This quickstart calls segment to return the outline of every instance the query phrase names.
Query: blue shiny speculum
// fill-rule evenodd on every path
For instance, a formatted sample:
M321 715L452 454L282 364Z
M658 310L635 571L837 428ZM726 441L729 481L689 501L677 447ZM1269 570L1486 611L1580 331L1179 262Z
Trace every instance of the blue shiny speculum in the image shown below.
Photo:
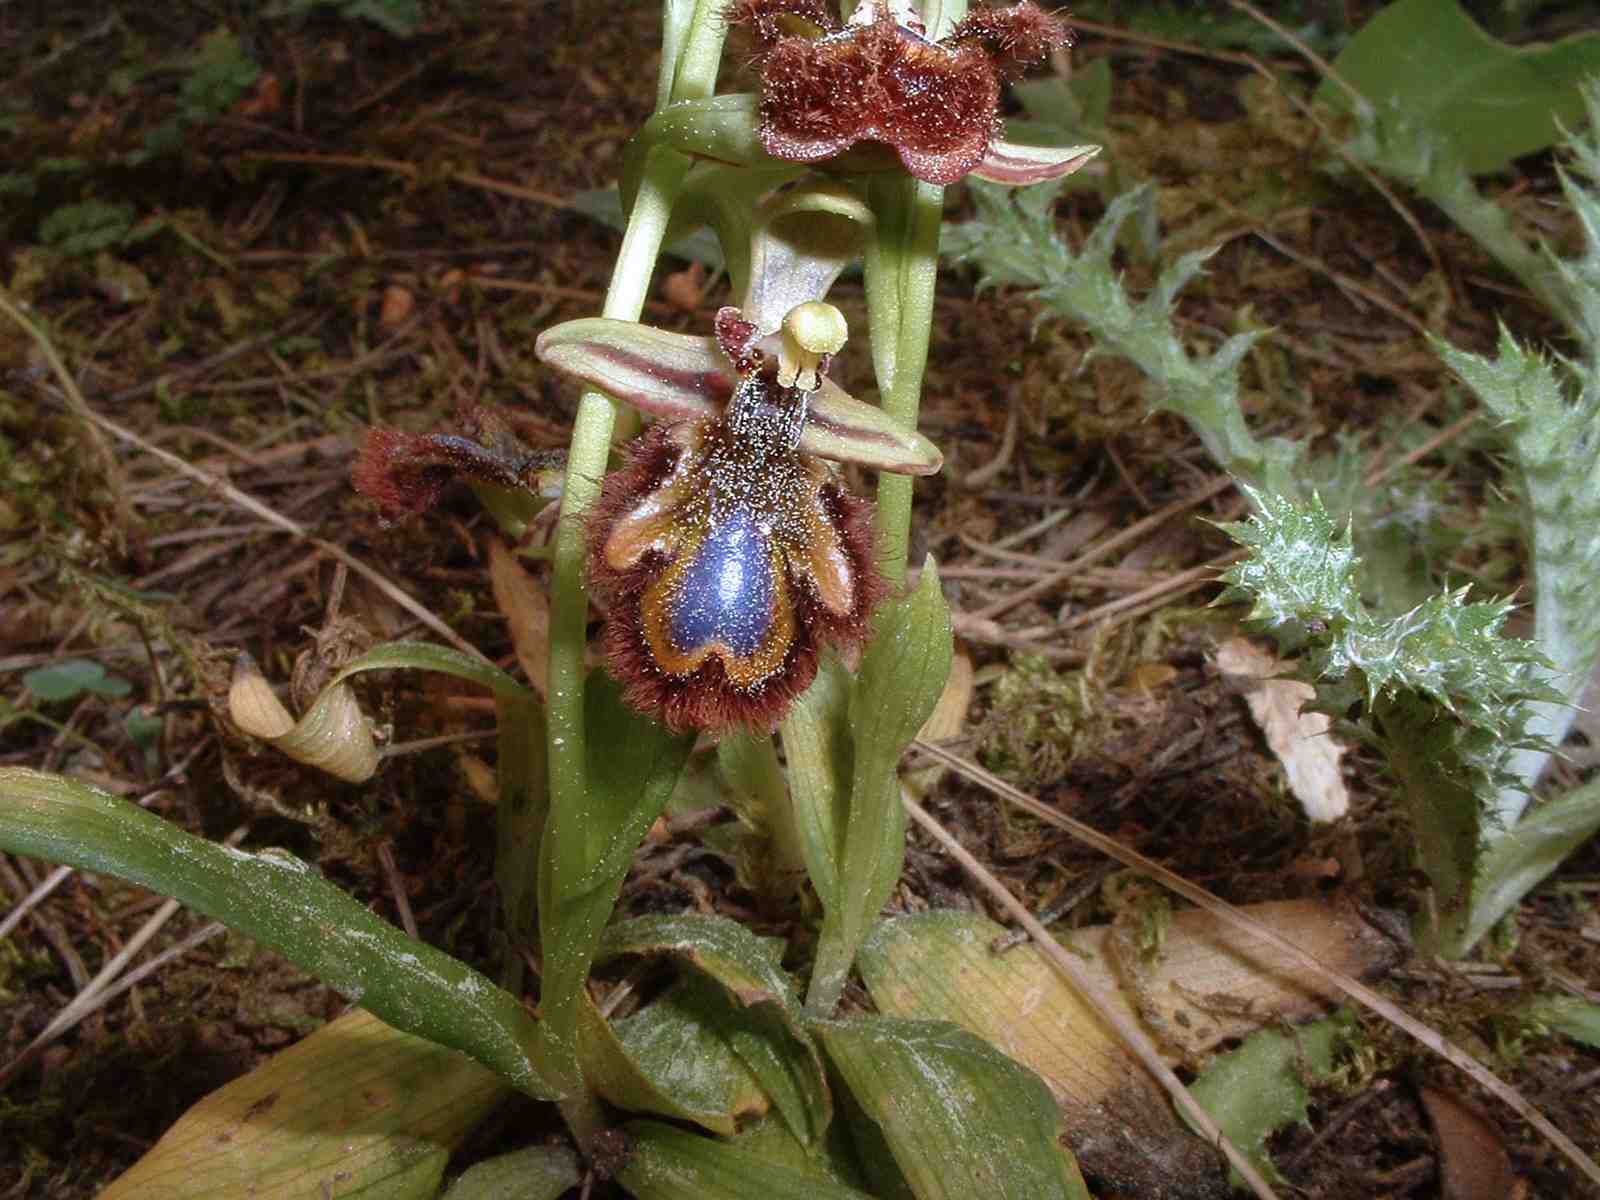
M772 631L775 584L768 536L758 527L748 508L738 507L716 524L696 550L670 606L669 635L675 649L686 655L717 641L740 658L757 654Z

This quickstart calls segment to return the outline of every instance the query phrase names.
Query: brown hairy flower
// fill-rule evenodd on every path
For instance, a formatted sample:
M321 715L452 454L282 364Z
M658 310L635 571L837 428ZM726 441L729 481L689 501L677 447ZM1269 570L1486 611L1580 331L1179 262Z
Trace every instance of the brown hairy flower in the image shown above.
M762 79L759 134L765 151L780 160L810 163L830 158L858 142L882 142L893 148L910 175L933 184L950 184L976 167L998 134L1000 80L1071 42L1064 24L1031 2L974 11L939 43L895 19L886 0L865 0L847 26L821 0L739 0L726 11L729 23L750 30Z

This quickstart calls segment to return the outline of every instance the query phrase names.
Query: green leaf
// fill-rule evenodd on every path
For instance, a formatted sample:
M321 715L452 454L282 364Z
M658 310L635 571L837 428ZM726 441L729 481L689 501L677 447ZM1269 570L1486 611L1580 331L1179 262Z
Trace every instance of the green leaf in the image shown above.
M283 852L246 853L195 838L139 807L72 780L23 769L0 769L0 849L116 876L171 897L254 938L399 1029L464 1052L532 1096L548 1100L559 1092L533 1054L538 1027L517 1000L473 969L433 947L410 938L319 877L312 867Z
M672 953L721 986L740 1007L723 1019L723 1036L759 1082L797 1139L807 1146L815 1145L832 1122L832 1101L818 1051L802 1024L800 1009L789 978L780 965L781 944L761 940L743 926L725 918L686 914L677 916L641 918L612 927L602 941L600 955Z
M1458 931L1451 943L1469 948L1497 921L1600 828L1600 779L1592 781L1529 811L1512 828L1493 837L1478 866L1469 910L1452 924Z
M581 1178L576 1153L564 1146L531 1146L477 1163L460 1175L444 1194L443 1200L558 1200L571 1189L579 1185Z
M1039 948L1027 943L998 955L990 949L1006 930L979 913L933 910L878 921L859 953L858 968L879 1013L926 1020L952 1020L1042 1077L1060 1109L1067 1139L1085 1172L1116 1183L1127 1195L1155 1199L1205 1194L1223 1184L1219 1155L1181 1123L1157 1083L1090 1003L1063 979ZM1090 992L1129 1021L1160 1029L1192 1056L1270 1023L1319 1016L1329 1008L1330 993L1299 971L1290 957L1197 909L1178 912L1164 930L1158 959L1134 964L1137 978L1128 979L1128 950L1118 951L1118 931L1105 925L1075 929L1061 939L1078 962ZM1398 950L1348 905L1293 899L1246 907L1251 916L1338 971L1365 978L1396 961ZM1226 1013L1206 998L1228 996Z
M348 19L364 19L398 38L408 38L417 32L422 20L420 0L347 0L340 7L341 14Z
M658 999L632 1015L610 1024L591 1006L586 1005L580 1040L584 1076L593 1089L619 1109L692 1122L714 1133L732 1135L742 1119L763 1115L769 1106L767 1097L727 1036L740 1017L725 992L702 976L689 974Z
M893 890L903 865L905 818L900 799L897 766L905 749L933 711L948 676L953 651L949 615L932 558L928 559L915 592L880 608L849 702L849 723L854 737L849 808L843 832L835 904L825 912L807 1004L820 1011L830 1011L842 992L844 980L869 924Z
M54 210L39 224L38 241L67 255L86 256L107 249L124 241L132 230L135 214L133 206L91 200L76 204L65 205Z
M442 1046L391 1028L360 1008L337 1019L192 1106L152 1149L101 1194L102 1200L127 1200L158 1195L165 1200L194 1200L247 1195L265 1200L318 1195L380 1195L398 1200L433 1200L451 1150L509 1091L503 1078Z
M771 1200L873 1200L867 1194L827 1179L821 1172L796 1169L713 1138L705 1138L658 1122L636 1121L625 1127L630 1147L625 1165L615 1174L618 1181L639 1200Z
M1562 126L1575 127L1585 115L1579 87L1584 77L1600 73L1600 34L1578 34L1547 45L1512 47L1490 37L1452 0L1399 0L1383 8L1359 31L1333 63L1335 73L1364 96L1378 125L1407 127L1463 163L1473 175L1498 170L1518 157L1556 144ZM1326 79L1315 94L1320 102L1348 108L1351 99L1333 79Z
M839 871L844 829L847 820L854 747L849 721L851 679L842 666L832 657L823 657L813 683L791 709L781 728L799 843L807 873L826 911L840 905Z
M644 917L622 922L605 931L597 957L604 959L627 954L673 954L724 986L743 1006L771 1003L798 1020L799 1012L790 978L779 963L783 943L759 938L744 925L724 917L688 913Z
M24 684L39 701L52 702L68 700L85 693L114 698L128 695L133 688L127 680L108 674L100 663L91 660L70 659L28 672L23 677Z
M549 806L545 715L542 705L530 694L529 698L497 697L497 780L495 877L512 949L507 963L520 963L520 949L533 948L537 940L536 908L539 849Z
M677 735L624 705L619 686L602 672L594 672L585 683L585 708L587 792L575 795L565 788L555 792L544 829L538 885L540 934L544 955L541 1027L550 1047L552 1064L568 1087L578 1086L577 1030L584 985L604 927L611 915L634 852L669 799L695 742L693 734Z
M847 1021L816 1021L813 1026L828 1056L865 1113L881 1131L899 1167L919 1200L968 1200L979 1196L996 1200L1090 1200L1072 1157L1057 1142L1059 1130L1055 1105L1043 1081L986 1042L949 1023L862 1016Z
M1264 1149L1267 1136L1291 1122L1305 1123L1309 1097L1308 1084L1331 1076L1335 1048L1347 1033L1350 1022L1337 1016L1286 1033L1266 1028L1250 1036L1237 1050L1218 1056L1189 1088L1192 1094L1228 1137L1270 1181L1282 1180ZM1233 1174L1234 1186L1243 1186L1237 1174Z
M1536 998L1523 1007L1519 1014L1523 1019L1581 1042L1595 1049L1600 1049L1600 1005L1569 995L1544 995Z
M832 1122L823 1141L809 1146L798 1140L784 1121L771 1116L742 1128L731 1144L769 1162L814 1175L828 1182L854 1188L865 1187L860 1163L852 1142L851 1132L842 1120Z
M537 701L537 695L510 675L484 659L449 647L424 642L391 642L376 647L347 664L332 682L341 682L361 673L374 670L413 669L439 672L487 687L500 696L519 701Z

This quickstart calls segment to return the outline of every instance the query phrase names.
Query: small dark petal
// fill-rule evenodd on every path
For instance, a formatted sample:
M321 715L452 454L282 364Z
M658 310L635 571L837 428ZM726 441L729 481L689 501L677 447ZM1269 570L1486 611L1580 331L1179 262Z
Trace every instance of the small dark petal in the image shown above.
M351 481L356 491L375 502L385 523L394 523L426 511L436 504L441 493L455 473L453 468L440 462L431 451L429 437L375 427L369 429L352 469Z
M719 309L714 318L714 331L719 347L732 363L736 371L742 375L759 367L762 361L762 355L752 347L759 332L755 324L745 320L738 306L728 305Z
M990 53L1000 71L1009 76L1072 44L1072 36L1063 22L1029 1L1005 8L984 8L973 11L959 23L948 40L951 44L967 41L979 43Z
M768 50L783 37L797 32L795 26L802 22L824 33L838 30L839 22L835 7L829 0L735 0L725 9L724 18L729 26L748 30L760 51Z
M463 426L471 436L448 434L421 435L374 427L369 430L352 468L352 483L357 491L375 502L385 523L394 523L422 513L435 506L445 487L455 478L540 493L545 475L565 461L563 451L532 451L520 442L503 419L483 407L468 414Z
M816 162L830 157L868 135L869 105L866 95L873 73L853 39L819 45L802 38L784 38L776 45L763 66L759 137L765 150L774 157L791 162Z

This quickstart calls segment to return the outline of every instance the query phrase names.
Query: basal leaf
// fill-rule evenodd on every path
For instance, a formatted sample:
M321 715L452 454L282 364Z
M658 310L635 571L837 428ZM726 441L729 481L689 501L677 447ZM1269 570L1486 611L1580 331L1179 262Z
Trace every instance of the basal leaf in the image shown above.
M879 1127L898 1165L919 1200L968 1200L979 1196L996 1200L1090 1200L1072 1157L1058 1144L1059 1124L1055 1105L1043 1081L987 1043L952 1024L881 1017L859 1017L843 1021L818 1021L813 1025L829 1058L868 1117Z
M894 917L877 923L858 956L858 967L879 1012L900 1017L954 1021L1036 1073L1046 1082L1060 1110L1068 1139L1085 1171L1145 1200L1180 1200L1223 1184L1217 1153L1179 1124L1166 1097L1116 1034L1030 943L997 955L990 948L1005 929L978 913L932 911ZM1320 1016L1338 996L1305 977L1294 961L1261 940L1241 934L1208 912L1189 910L1177 913L1166 931L1160 957L1140 970L1136 994L1105 924L1062 935L1095 993L1134 1022L1147 1018L1181 1051L1194 1057L1272 1021ZM1349 905L1307 899L1249 906L1252 916L1339 970L1365 978L1390 965L1397 948ZM1229 997L1226 1012L1207 1000L1216 996Z
M537 1026L518 1000L463 963L389 925L292 855L272 851L246 853L196 838L135 805L69 779L19 768L0 769L0 849L116 876L171 897L256 939L400 1030L463 1051L535 1098L553 1098L559 1090L535 1057Z
M587 1002L580 1035L580 1052L586 1080L604 1098L621 1110L692 1122L714 1133L732 1135L741 1120L765 1114L769 1099L730 1042L729 1033L740 1017L725 993L702 976L686 975L670 991L630 1016L610 1024Z
M243 1195L269 1200L319 1195L381 1194L394 1200L433 1200L451 1150L508 1093L508 1084L495 1073L441 1046L391 1028L359 1008L343 1016L193 1105L151 1150L101 1194L102 1200L200 1200Z
M873 1200L865 1193L832 1181L819 1171L808 1171L770 1160L719 1139L702 1137L661 1123L641 1121L627 1125L628 1158L615 1177L638 1200L823 1200Z
M777 961L782 948L756 937L745 927L725 918L685 914L679 916L642 918L611 927L602 941L601 955L671 953L723 988L737 1007L721 1018L723 1037L759 1083L797 1139L807 1146L816 1144L832 1120L832 1103L819 1052L801 1024L800 1009L789 978Z
M558 1200L580 1184L581 1178L576 1153L564 1146L531 1146L477 1163L461 1174L445 1192L442 1200Z

